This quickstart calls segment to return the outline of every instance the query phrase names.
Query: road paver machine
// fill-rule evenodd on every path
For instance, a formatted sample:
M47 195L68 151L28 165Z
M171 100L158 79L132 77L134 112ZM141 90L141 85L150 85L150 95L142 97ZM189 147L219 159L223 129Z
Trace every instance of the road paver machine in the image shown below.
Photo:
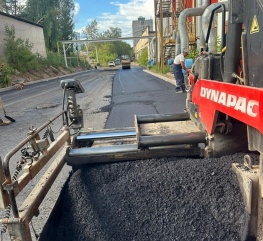
M146 115L134 115L134 127L118 129L112 129L92 131L83 130L83 113L77 102L76 94L82 94L84 90L79 81L72 79L61 80L61 86L64 91L63 108L60 113L38 128L30 130L27 137L7 154L1 162L1 190L0 207L12 209L12 213L0 221L5 225L12 240L28 241L32 240L29 224L33 216L37 215L39 206L65 163L76 169L91 163L116 162L120 161L171 156L185 156L216 157L241 151L255 152L259 154L258 164L252 163L249 155L244 155L244 165L233 164L232 169L236 173L249 217L248 226L248 236L263 240L263 116L263 86L262 69L263 49L262 45L263 37L263 0L230 0L228 4L229 10L229 18L226 31L222 31L222 51L218 54L211 54L207 45L197 57L189 74L189 91L187 95L185 111L181 113ZM39 172L50 160L51 164L22 205L18 207L16 197L22 190ZM55 137L50 127L51 123L61 118L64 126L59 136ZM21 150L21 157L13 174L10 169L10 161ZM213 14L211 14L210 29L213 21ZM19 170L23 170L22 175L18 176ZM219 5L216 5L212 11L216 11ZM40 132L44 132L43 138L40 138ZM209 40L209 30L205 39Z

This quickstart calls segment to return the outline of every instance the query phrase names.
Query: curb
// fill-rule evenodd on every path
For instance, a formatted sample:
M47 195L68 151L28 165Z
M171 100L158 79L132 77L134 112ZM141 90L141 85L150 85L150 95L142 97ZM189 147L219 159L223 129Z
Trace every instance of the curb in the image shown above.
M148 70L144 69L143 71L154 76L164 80L167 82L171 83L171 84L175 85L175 80L173 79L171 79L162 75L158 74Z

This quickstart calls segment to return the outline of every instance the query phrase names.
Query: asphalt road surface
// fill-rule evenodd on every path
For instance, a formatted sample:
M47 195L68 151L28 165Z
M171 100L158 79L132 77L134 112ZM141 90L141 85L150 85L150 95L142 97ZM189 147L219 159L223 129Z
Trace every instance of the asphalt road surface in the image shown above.
M118 69L101 69L99 70L91 70L62 77L49 80L44 80L26 85L22 90L13 89L1 90L0 95L1 96L7 113L6 114L17 121L5 126L0 126L0 153L2 159L12 149L26 137L29 129L33 126L35 128L39 127L57 114L62 110L62 104L63 90L60 86L61 79L69 79L74 78L79 80L85 89L85 93L77 95L78 102L83 110L85 116L84 121L85 125L93 129L100 129L104 127L109 112L101 112L100 109L111 102L111 97L112 81ZM69 174L71 167L65 166L62 171L55 184L50 191L44 203L40 208L41 211L39 217L33 219L33 224L37 234L39 234L58 196L63 185ZM37 183L34 179L31 184L26 187L17 198L18 206L19 207L32 188ZM61 118L52 123L51 127L57 136L63 126ZM16 163L22 156L18 153L11 159L10 166L11 172L14 173ZM11 240L5 234L2 240ZM0 117L6 120L2 111ZM4 211L0 214L3 218ZM40 173L43 174L44 170Z
M130 69L118 71L114 78L111 108L110 114L108 118L106 128L127 127L133 126L134 115L161 114L167 114L180 112L184 112L186 94L175 94L174 85L164 81L160 81L160 79L152 75L143 72L141 68L136 68L134 67Z

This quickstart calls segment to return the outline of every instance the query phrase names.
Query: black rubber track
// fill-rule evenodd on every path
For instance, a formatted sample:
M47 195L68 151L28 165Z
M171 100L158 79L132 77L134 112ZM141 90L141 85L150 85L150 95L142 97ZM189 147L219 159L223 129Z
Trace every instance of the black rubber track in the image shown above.
M57 208L57 215L53 216L53 222L55 230L44 233L48 239L42 236L40 240L73 241L162 241L238 241L246 240L246 227L247 217L235 174L231 170L231 162L243 162L244 154L239 154L219 158L201 159L169 158L144 160L87 166L73 173L62 190L60 204Z

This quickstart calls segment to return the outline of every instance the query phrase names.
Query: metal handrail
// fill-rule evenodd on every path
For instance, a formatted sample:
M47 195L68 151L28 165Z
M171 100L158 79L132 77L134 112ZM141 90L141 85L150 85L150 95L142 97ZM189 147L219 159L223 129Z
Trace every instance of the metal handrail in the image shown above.
M3 163L3 167L5 178L5 182L6 184L10 184L12 183L10 171L9 164L11 157L18 151L27 143L35 137L37 136L37 134L49 125L55 120L59 117L64 114L66 114L66 111L64 110L59 113L59 114L52 118L37 129L33 134L29 136L21 142L7 154L4 158Z
M11 205L14 217L18 219L19 215L17 204L15 198L15 192L13 186L12 179L9 166L10 160L15 153L21 149L24 145L37 136L40 131L41 131L49 125L55 120L64 114L66 115L67 114L65 110L64 110L59 113L59 114L52 118L37 129L36 131L21 142L14 148L4 157L3 164L3 168L5 179L4 186L5 186L9 196L9 200Z

